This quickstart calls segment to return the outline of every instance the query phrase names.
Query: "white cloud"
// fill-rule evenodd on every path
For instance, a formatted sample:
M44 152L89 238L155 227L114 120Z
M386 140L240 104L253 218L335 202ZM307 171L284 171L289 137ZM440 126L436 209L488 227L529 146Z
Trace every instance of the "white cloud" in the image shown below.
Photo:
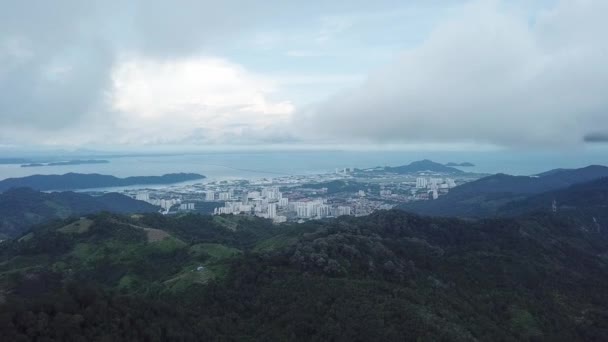
M190 58L178 60L164 61L145 59L136 59L120 63L113 72L113 89L110 97L114 110L120 113L121 129L126 132L125 142L130 143L182 142L219 143L228 143L250 138L245 135L263 135L264 131L283 124L289 119L294 107L290 102L273 100L272 95L276 89L274 81L251 73L239 66L218 58Z
M578 144L589 131L608 130L608 67L605 62L608 55L608 41L603 36L608 30L608 23L602 16L608 11L608 1L577 0L563 1L550 11L541 15L531 24L528 13L519 12L498 1L477 1L463 7L437 27L423 44L405 52L397 61L373 74L359 88L341 93L297 116L297 127L307 127L306 132L317 133L313 139L334 139L338 141L453 142L486 143L505 146L523 145Z

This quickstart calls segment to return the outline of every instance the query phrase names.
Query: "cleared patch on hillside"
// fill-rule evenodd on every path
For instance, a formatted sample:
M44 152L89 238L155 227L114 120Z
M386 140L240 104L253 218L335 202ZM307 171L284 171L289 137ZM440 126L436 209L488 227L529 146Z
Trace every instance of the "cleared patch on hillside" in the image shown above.
M58 229L59 232L71 234L81 234L87 232L94 223L94 221L86 218L82 218L78 220L61 228Z
M159 241L152 241L148 243L155 245L154 246L155 248L164 252L167 253L174 251L178 249L184 248L188 245L186 243L172 236L168 236Z
M235 232L238 225L238 223L233 220L228 219L224 217L218 216L214 216L213 219L215 223L227 229Z
M159 229L149 228L140 228L142 229L146 232L147 236L148 242L158 242L170 237L171 235L164 231Z
M133 228L144 230L146 232L147 240L150 243L162 241L168 238L171 238L176 240L177 241L181 242L182 241L174 237L165 231L160 229L146 227L140 226L133 224L127 224L129 226ZM124 223L116 221L116 223L122 224L126 224Z
M254 247L254 252L266 252L282 248L293 244L297 242L299 238L291 236L280 235L261 241Z
M238 249L229 247L221 244L209 243L200 243L202 244L197 244L190 247L190 251L193 255L197 256L205 254L209 255L212 259L219 260L223 259L228 258L242 254L242 252Z
M191 286L195 284L200 284L204 285L213 280L225 277L227 270L227 266L219 264L217 265L204 266L202 270L197 269L199 265L190 265L184 269L174 277L163 282L164 285L168 287L171 291L176 293L186 291Z
M31 232L27 234L18 239L19 242L22 242L27 241L33 238L35 233Z

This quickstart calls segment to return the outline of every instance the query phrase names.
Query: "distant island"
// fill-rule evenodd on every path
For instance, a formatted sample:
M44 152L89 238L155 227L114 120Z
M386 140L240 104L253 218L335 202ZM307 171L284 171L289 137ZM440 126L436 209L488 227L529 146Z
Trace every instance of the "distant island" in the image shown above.
M10 178L0 181L0 191L5 191L12 188L27 187L40 191L63 190L73 190L112 187L139 185L156 185L171 184L189 181L204 179L205 176L193 173L182 173L168 174L161 176L143 176L120 178L108 175L69 173L62 175L36 175L19 178Z
M22 164L21 167L34 167L55 166L65 166L74 165L97 164L104 164L111 163L107 160L72 160L68 161L53 162L43 163L34 163Z
M468 162L457 163L453 162L448 162L450 163L446 163L445 166L452 167L474 167L475 165L475 164Z
M394 167L385 167L383 171L390 172L400 174L407 174L423 172L432 172L450 174L459 174L464 172L455 168L451 167L425 159L426 160L416 161L406 165Z
M32 163L33 161L29 159L19 158L0 158L0 165L11 164L19 164Z

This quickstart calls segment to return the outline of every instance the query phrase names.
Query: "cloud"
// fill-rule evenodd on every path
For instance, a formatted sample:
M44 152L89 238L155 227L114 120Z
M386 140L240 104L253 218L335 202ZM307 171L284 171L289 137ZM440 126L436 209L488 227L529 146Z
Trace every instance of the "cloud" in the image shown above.
M608 133L599 133L595 132L597 133L590 133L584 136L584 141L590 143L604 143L608 142Z
M608 3L603 0L560 1L553 9L543 12L531 21L529 13L520 12L500 1L476 1L454 11L448 19L441 22L421 45L406 51L392 64L370 75L361 86L340 93L297 114L295 124L307 139L363 142L458 142L515 146L537 146L578 144L586 134L608 126L608 68L605 61L608 56L608 41L604 37L608 24L603 15L608 9Z
M235 0L217 1L182 0L175 1L139 0L126 2L115 0L92 3L74 0L36 1L7 0L3 2L0 14L0 141L13 142L27 140L61 141L62 136L88 123L92 132L97 129L92 124L115 119L105 100L113 85L112 75L126 55L139 55L151 58L170 60L200 55L206 48L229 37L267 15L265 6Z
M124 132L124 143L222 143L239 142L253 138L264 139L275 126L279 126L289 119L294 107L290 102L271 99L276 87L274 81L251 73L238 65L216 58L187 58L168 61L162 61L150 59L137 59L124 61L117 66L113 72L113 86L110 100L115 111L120 113L118 128Z
M164 144L268 143L295 142L364 144L368 142L497 145L505 146L564 145L596 140L597 132L608 131L608 66L608 43L603 36L608 24L603 18L608 2L597 0L562 1L549 10L531 18L529 9L516 10L510 1L477 1L461 6L461 0L442 2L440 7L423 2L399 8L400 1L337 1L299 4L277 1L150 0L87 2L74 0L40 1L5 0L0 13L0 144L42 143L47 144ZM392 55L393 50L380 48L384 45L409 47L397 60L360 81L359 73ZM354 84L361 84L321 102L296 110L290 98L309 100ZM248 61L262 69L273 67L272 77L259 75L246 68ZM406 37L416 27L434 24L439 16L443 19L427 37L427 28ZM232 38L261 31L248 45ZM222 53L239 55L240 63L229 62L235 58L221 57ZM273 58L258 53L281 50ZM399 26L404 16L411 25ZM385 22L384 30L374 30ZM289 66L279 70L282 62Z

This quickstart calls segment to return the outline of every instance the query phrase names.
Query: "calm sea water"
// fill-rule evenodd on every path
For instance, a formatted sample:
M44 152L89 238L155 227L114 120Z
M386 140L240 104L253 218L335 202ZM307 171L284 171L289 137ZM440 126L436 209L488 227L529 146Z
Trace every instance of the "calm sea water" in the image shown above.
M502 172L517 175L529 175L555 168L573 168L586 166L592 164L608 164L608 147L551 152L453 152L369 151L358 152L348 151L225 152L188 155L120 157L106 158L110 164L78 165L26 168L15 165L0 165L0 179L38 174L62 174L70 172L83 173L96 173L113 175L118 177L156 175L180 172L191 172L203 174L213 180L230 179L241 179L270 178L282 175L297 175L332 172L337 168L351 167L364 168L379 166L397 166L425 158L444 163L449 162L473 162L475 167L462 169L469 171L485 173L495 173Z

